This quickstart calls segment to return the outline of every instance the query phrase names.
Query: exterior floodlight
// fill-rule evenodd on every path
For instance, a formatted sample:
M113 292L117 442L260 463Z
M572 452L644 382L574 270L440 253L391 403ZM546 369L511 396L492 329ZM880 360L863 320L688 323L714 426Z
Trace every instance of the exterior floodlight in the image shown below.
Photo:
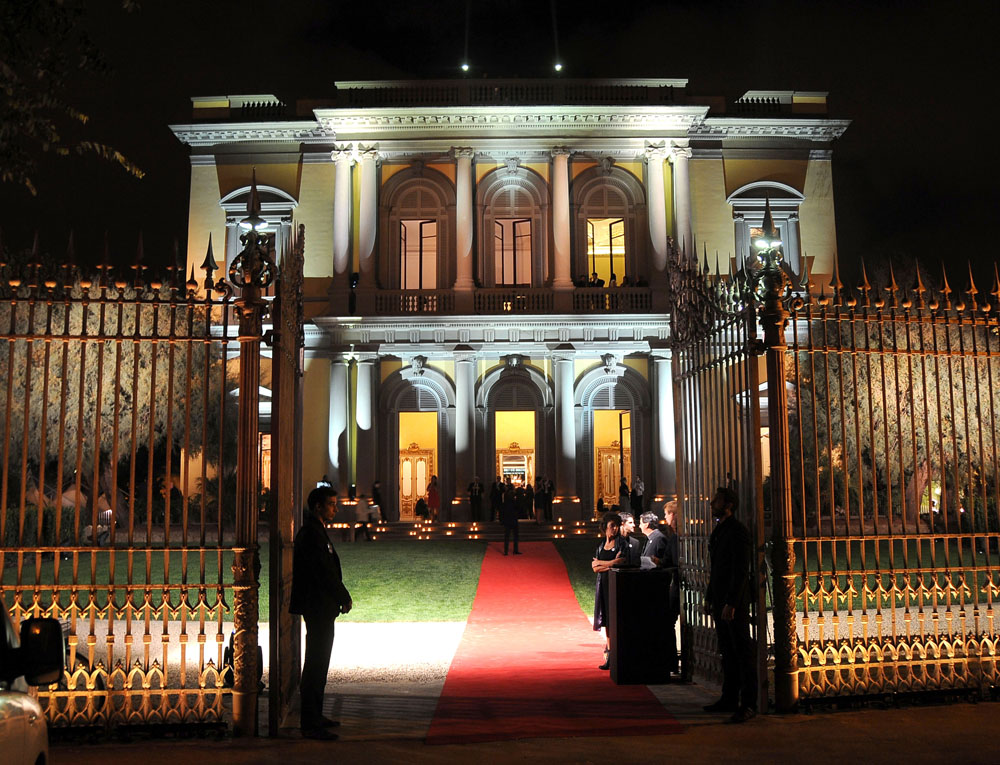
M766 240L762 239L757 239L754 244L755 247L762 250L767 248L768 244Z
M562 71L562 67L563 68L561 63L556 63L554 67L555 71L559 72Z
M239 222L239 227L245 230L249 230L262 231L267 228L268 222L255 215L253 215L244 219Z
M464 63L461 65L461 69L466 72L469 71L469 65L468 63Z

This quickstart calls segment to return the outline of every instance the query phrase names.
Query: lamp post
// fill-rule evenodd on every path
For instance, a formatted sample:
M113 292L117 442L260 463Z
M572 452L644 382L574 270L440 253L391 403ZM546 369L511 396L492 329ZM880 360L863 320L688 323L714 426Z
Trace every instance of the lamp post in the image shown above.
M233 726L235 735L250 736L256 734L259 672L258 661L259 576L260 566L257 526L260 474L258 449L260 358L263 322L268 306L261 293L274 281L277 270L269 251L269 242L263 231L268 224L262 218L254 171L246 218L240 222L242 251L235 257L228 271L229 281L236 287L238 296L234 303L239 316L239 335L240 361L238 406L236 516L234 559L232 564L234 597Z

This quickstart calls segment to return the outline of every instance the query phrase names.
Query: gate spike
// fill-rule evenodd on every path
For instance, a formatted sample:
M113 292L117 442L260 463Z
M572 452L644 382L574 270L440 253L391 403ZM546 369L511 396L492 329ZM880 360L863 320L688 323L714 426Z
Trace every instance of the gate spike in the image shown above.
M704 264L703 269L703 273L707 276L710 272L707 250L707 244L703 244L703 260Z
M890 284L884 289L891 295L891 307L896 308L898 305L898 297L899 287L895 279L893 266L890 259L889 265L890 279Z
M189 291L197 291L198 284L195 278L195 270L193 264L192 264L190 273L190 277L187 282L186 285Z
M862 272L862 282L859 286L865 297L866 307L870 305L869 294L872 288L867 276L867 274L863 258L861 262Z
M206 255L201 268L205 273L204 287L207 291L211 291L214 282L213 277L213 272L219 268L214 258L211 232L210 231Z
M809 259L807 253L803 253L802 264L802 270L800 276L799 286L800 290L804 291L807 295L811 295L811 286L809 278Z
M715 275L717 281L721 279L720 262L720 258L718 250L716 250L715 259Z
M842 305L843 287L839 275L839 257L835 251L833 261L833 273L830 284L833 294L834 305Z
M966 291L970 298L971 307L974 312L978 309L978 302L976 298L978 291L974 283L973 270L972 271L971 261L967 261L969 280L969 285Z
M917 284L915 289L918 299L918 308L922 309L926 307L924 297L924 293L927 291L922 279L920 266L918 262L917 267Z
M998 267L996 262L994 260L994 279L993 288L990 294L997 298L1000 302L1000 271L998 271Z
M944 263L942 261L942 268L943 286L941 290L945 304L944 309L950 309L951 307L950 295L952 291L948 282L947 275Z

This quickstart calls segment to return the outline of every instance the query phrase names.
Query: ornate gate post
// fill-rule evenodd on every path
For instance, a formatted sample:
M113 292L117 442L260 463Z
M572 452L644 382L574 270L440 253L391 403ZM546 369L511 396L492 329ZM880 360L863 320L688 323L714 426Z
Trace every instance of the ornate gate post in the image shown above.
M257 526L260 485L258 448L260 355L264 316L268 307L260 294L274 279L276 269L268 251L268 240L260 232L266 224L260 217L260 204L254 177L248 209L248 217L239 225L247 231L239 238L244 248L232 262L228 275L240 294L234 302L239 315L240 372L238 404L236 518L234 559L232 567L234 580L233 722L234 734L244 736L255 735L257 726L258 666L258 597L260 565Z
M781 254L768 207L764 223L766 247L759 252L762 268L759 275L759 294L762 300L760 315L764 336L766 362L771 474L773 604L775 666L775 698L778 712L792 711L798 702L797 641L794 577L794 544L792 540L792 515L789 438L784 357L786 351L785 328L789 315L782 301L790 280L781 263Z

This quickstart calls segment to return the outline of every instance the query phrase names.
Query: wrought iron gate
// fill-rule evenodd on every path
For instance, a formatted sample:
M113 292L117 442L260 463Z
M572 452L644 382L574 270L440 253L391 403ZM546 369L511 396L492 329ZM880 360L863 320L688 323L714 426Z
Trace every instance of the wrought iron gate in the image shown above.
M140 262L128 269L101 268L92 277L69 265L3 265L0 283L0 595L15 620L38 615L62 619L70 651L63 680L38 692L51 726L110 727L131 724L233 724L238 733L255 732L259 670L257 647L259 553L256 520L266 504L261 488L258 446L262 321L269 305L262 295L276 271L264 237L251 232L226 278L217 279L210 243L200 282L171 266L158 275ZM283 466L271 510L273 526L280 526L298 508L298 453L289 431L297 428L301 333L301 235L290 256L290 275L281 288L280 384L288 389L274 391L282 432L277 434ZM278 671L283 692L271 700L285 704L298 660L296 632L280 626L288 672ZM287 539L271 552L278 562L271 614L276 619L290 566Z
M743 274L732 280L711 277L694 262L675 250L671 257L671 323L677 450L677 475L682 587L681 625L683 672L687 678L694 674L721 680L721 666L712 618L705 613L704 595L709 575L708 542L713 526L710 503L716 487L727 486L738 492L740 503L737 516L745 523L756 541L752 580L759 584L752 605L752 630L758 642L760 692L766 702L766 618L763 557L764 521L762 507L760 419L756 301Z

